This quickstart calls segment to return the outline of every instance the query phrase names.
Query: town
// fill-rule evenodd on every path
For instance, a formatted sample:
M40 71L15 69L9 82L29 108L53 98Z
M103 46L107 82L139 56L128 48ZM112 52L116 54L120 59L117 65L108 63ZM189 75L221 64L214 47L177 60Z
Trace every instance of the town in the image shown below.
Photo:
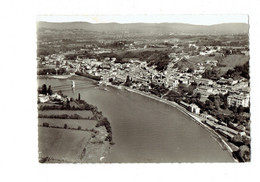
M38 64L38 76L64 79L76 74L77 75L84 76L99 81L99 85L106 85L115 86L118 88L125 88L156 96L161 99L176 103L181 107L185 109L196 117L200 118L203 123L223 137L235 156L240 161L250 161L250 107L249 56L248 37L244 35L236 35L232 36L219 36L208 38L197 36L178 36L151 41L118 40L98 43L89 43L82 41L70 42L74 49L50 53L39 54L37 58ZM46 42L42 41L39 46L51 45L55 47L59 47L64 43L60 41ZM79 47L75 46L79 43Z

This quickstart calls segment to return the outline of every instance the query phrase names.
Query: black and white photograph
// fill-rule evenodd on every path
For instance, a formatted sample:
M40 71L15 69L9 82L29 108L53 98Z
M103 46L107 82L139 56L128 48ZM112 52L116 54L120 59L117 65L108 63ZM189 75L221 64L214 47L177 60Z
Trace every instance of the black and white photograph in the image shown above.
M0 181L50 182L55 181L69 182L74 181L130 182L137 181L181 181L218 182L233 181L238 182L257 181L260 158L260 148L259 135L260 125L258 112L260 96L259 75L260 62L259 49L259 35L260 29L259 14L260 0L220 0L216 1L200 0L183 0L179 1L165 0L156 1L142 0L97 0L93 1L79 0L3 0L0 7L1 87L1 99L0 166L1 170Z
M38 104L39 163L164 163L187 162L250 162L251 145L250 128L250 77L249 66L250 60L248 15L161 15L153 16L145 15L105 16L39 16L37 22L37 58Z

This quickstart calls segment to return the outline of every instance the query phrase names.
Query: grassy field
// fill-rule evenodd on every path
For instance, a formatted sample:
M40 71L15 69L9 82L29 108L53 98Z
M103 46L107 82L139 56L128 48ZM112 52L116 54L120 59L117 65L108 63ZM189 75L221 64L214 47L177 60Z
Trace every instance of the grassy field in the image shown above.
M65 114L70 115L77 114L83 117L92 117L93 115L94 114L90 111L84 110L74 110L76 111L70 110L42 110L44 111L39 110L38 112L39 114L50 115L60 115Z
M213 56L215 57L206 56L202 56L198 55L200 56L194 56L189 59L189 61L193 63L194 64L200 63L204 63L204 65L206 61L209 60L216 60L220 58L216 56L217 57Z
M74 130L62 129L51 128L43 127L38 127L39 141L38 145L39 149L39 156L42 157L49 157L58 160L62 160L71 162L75 162L79 161L82 152L88 143L88 142L91 138L91 132Z
M139 53L146 51L164 51L168 49L169 48L139 48L137 49L122 50L119 50L115 52L119 55L123 55L127 52L130 52L138 54Z
M249 62L249 56L241 55L229 55L225 57L221 63L221 65L225 65L225 67L221 67L220 69L220 73L221 75L226 73L229 69L233 69L234 67L238 65L241 65L245 64L248 60Z
M81 128L82 129L92 129L96 127L97 121L95 120L86 120L68 119L63 119L45 118L38 118L39 124L41 127L43 124L44 123L48 123L50 127L52 126L61 127L63 128L66 123L67 125L67 127L70 128L75 128L77 129L79 125Z

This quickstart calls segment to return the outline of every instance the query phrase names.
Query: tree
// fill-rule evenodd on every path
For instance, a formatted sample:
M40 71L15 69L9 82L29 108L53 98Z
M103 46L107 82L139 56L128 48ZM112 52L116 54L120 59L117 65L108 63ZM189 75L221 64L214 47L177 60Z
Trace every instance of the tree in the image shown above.
M43 125L43 127L49 127L49 123L44 122Z
M215 96L212 94L208 96L208 99L212 101L213 103L215 100Z
M216 99L215 98L214 104L216 109L219 110L220 106L220 101Z
M47 92L50 96L51 94L52 96L53 92L51 88L51 85L49 85Z
M132 82L128 74L125 82L124 85L129 87L130 86L132 85Z
M251 157L250 156L250 148L248 146L244 145L243 145L239 147L239 154L245 162L246 162L250 161Z
M109 82L113 82L113 78L109 78Z
M210 100L206 100L205 104L207 104L205 105L209 107L208 108L209 110L213 110L214 108L214 103Z
M237 107L235 106L230 106L229 109L230 110L234 113L236 114L237 112Z
M244 110L244 108L240 105L237 109L237 113L239 114L243 112Z
M227 109L227 105L226 104L222 104L220 107L224 110L226 110Z
M196 98L199 99L201 98L201 93L198 92L196 95Z
M194 71L194 69L193 68L189 68L187 71L187 73L193 73Z
M202 75L203 78L207 78L213 80L219 80L220 79L219 70L213 69L207 69Z
M47 94L47 88L46 84L43 84L42 87L41 93L45 95Z

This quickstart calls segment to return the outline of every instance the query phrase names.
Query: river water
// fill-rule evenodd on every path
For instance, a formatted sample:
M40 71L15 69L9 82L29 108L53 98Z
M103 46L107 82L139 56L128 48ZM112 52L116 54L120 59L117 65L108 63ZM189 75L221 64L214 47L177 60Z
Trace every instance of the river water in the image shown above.
M140 95L135 93L110 87L100 87L93 81L86 78L76 76L66 80L48 79L38 79L39 86L45 83L47 86L51 85L54 91L62 90L64 94L77 99L79 92L81 97L89 103L97 106L109 120L111 124L113 140L116 143L111 148L109 155L104 160L104 162L123 163L129 162L133 163L174 162L233 162L232 158L227 151L222 149L209 132L197 124L184 114L178 110L168 105ZM71 90L71 80L75 80L76 90Z

